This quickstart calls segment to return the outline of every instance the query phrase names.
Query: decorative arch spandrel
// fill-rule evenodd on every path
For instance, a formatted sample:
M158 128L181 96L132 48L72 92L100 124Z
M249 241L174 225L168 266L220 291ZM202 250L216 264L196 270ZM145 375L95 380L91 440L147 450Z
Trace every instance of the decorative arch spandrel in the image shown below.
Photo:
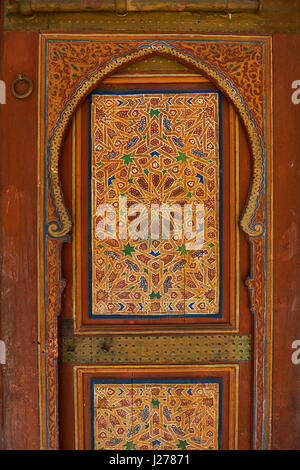
M46 345L41 355L41 381L48 386L42 395L42 413L43 447L56 448L58 444L57 433L57 361L58 355L56 321L60 311L60 296L65 284L60 275L60 247L68 238L72 225L64 200L59 174L59 160L65 132L78 106L102 80L128 64L153 55L162 55L178 61L209 78L233 103L246 129L250 144L253 162L253 170L249 197L240 222L243 230L249 235L252 251L252 274L248 282L251 295L255 330L254 341L255 383L254 448L263 448L269 446L270 400L271 383L264 380L266 370L270 371L271 343L271 273L269 260L271 256L271 167L270 114L271 99L270 70L270 39L265 37L217 36L174 36L110 35L109 39L104 35L41 35L40 50L40 64L41 68L40 85L41 119L40 140L40 176L41 180L40 209L40 309L41 343Z

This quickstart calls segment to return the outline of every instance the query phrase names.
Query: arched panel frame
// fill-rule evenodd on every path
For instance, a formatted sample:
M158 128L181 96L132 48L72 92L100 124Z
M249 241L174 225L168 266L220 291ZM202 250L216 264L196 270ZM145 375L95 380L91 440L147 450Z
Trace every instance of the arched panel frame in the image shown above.
M254 330L254 343L253 356L255 376L254 381L253 447L257 449L269 448L271 443L272 299L272 124L271 42L270 37L231 36L159 35L110 35L109 39L103 34L92 35L72 34L40 34L39 92L40 121L39 138L39 211L38 215L39 311L40 351L39 355L40 385L41 448L58 449L57 369L58 355L57 320L61 306L61 294L66 283L61 278L61 245L68 241L73 224L64 202L59 173L59 160L66 132L74 114L82 102L99 84L104 79L130 63L155 55L161 55L180 62L211 80L230 100L238 113L247 133L251 149L253 168L249 196L240 221L241 228L248 235L251 248L251 275L247 282L251 296Z

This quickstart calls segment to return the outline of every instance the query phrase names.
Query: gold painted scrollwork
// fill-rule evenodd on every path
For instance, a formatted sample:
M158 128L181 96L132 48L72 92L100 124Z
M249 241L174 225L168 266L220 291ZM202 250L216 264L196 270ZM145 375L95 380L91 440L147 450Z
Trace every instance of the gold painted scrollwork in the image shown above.
M251 146L253 161L253 174L249 197L240 222L241 228L250 236L259 236L265 231L261 223L254 224L253 220L258 203L263 182L264 158L258 131L241 97L226 78L212 66L179 50L172 45L154 44L146 48L141 48L124 56L115 58L100 70L97 71L82 83L69 101L55 129L51 140L49 152L49 182L55 208L60 220L60 224L56 222L49 222L48 233L55 238L60 238L70 233L72 222L65 205L59 175L59 160L65 131L79 103L96 87L99 82L122 67L130 63L152 55L162 55L179 61L199 72L204 74L217 85L220 90L230 99L236 108L247 131Z

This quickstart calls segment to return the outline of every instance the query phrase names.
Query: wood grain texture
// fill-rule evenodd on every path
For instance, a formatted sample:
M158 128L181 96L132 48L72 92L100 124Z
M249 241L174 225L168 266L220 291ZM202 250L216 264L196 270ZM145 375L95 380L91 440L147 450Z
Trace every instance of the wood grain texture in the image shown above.
M263 0L263 5L259 14L243 12L235 12L230 15L222 11L217 12L207 11L171 11L172 4L179 3L174 1L168 3L168 11L132 11L121 15L111 11L94 11L89 10L76 12L37 12L29 17L8 12L5 19L5 29L24 30L81 31L135 31L139 32L143 31L150 32L158 31L202 33L223 33L236 34L241 33L252 34L256 33L261 34L282 33L286 32L299 33L300 28L299 17L299 0ZM139 0L140 4L152 5L154 1ZM206 1L210 8L217 1ZM240 4L247 5L248 1L238 0ZM124 4L124 0L118 0L118 4ZM189 2L183 1L182 5ZM62 1L59 3L68 3ZM228 5L232 4L231 0Z
M274 188L274 236L274 347L273 402L273 449L300 449L300 365L292 365L291 356L293 351L291 347L293 341L300 338L300 318L299 314L300 306L299 287L300 265L300 203L299 192L300 170L300 136L299 131L300 105L294 105L291 100L292 90L291 85L293 81L300 79L300 65L299 61L300 37L288 35L275 35L274 40Z
M7 90L7 104L2 107L1 144L1 170L0 174L1 196L0 220L1 240L1 303L2 337L7 347L7 364L3 368L4 435L3 444L4 449L30 449L39 448L38 399L37 330L36 297L36 200L37 196L36 189L37 111L37 62L38 42L36 33L20 33L14 34L6 33L4 37L3 76L8 85L20 71L32 79L35 85L34 93L27 100L17 100Z
M3 429L4 431L3 424L3 367L4 366L0 365L0 449L4 448L3 447L4 442ZM2 80L3 74L3 40L2 42L3 34L3 18L4 6L3 1L0 7L0 76ZM2 116L2 105L0 105L0 134L1 136ZM2 332L1 309L0 312L0 337L2 340Z
M121 14L131 11L191 11L228 12L245 12L258 13L261 7L262 0L215 0L212 2L209 0L185 0L185 2L177 1L169 2L165 0L84 0L60 1L46 0L19 0L8 6L8 10L13 13L19 13L25 16L30 16L37 12L50 12L54 13L63 11L67 12L102 11L115 11Z

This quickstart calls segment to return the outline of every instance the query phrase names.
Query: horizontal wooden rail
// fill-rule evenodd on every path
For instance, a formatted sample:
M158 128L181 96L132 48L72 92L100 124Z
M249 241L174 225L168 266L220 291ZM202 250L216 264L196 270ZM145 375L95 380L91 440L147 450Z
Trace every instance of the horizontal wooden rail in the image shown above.
M11 0L8 5L8 10L12 13L19 13L26 16L34 15L34 13L77 12L90 12L113 11L117 13L156 11L171 11L175 12L186 11L199 11L215 13L225 12L226 13L242 12L249 13L258 13L262 5L262 0L180 0L176 1L168 0L55 0Z

